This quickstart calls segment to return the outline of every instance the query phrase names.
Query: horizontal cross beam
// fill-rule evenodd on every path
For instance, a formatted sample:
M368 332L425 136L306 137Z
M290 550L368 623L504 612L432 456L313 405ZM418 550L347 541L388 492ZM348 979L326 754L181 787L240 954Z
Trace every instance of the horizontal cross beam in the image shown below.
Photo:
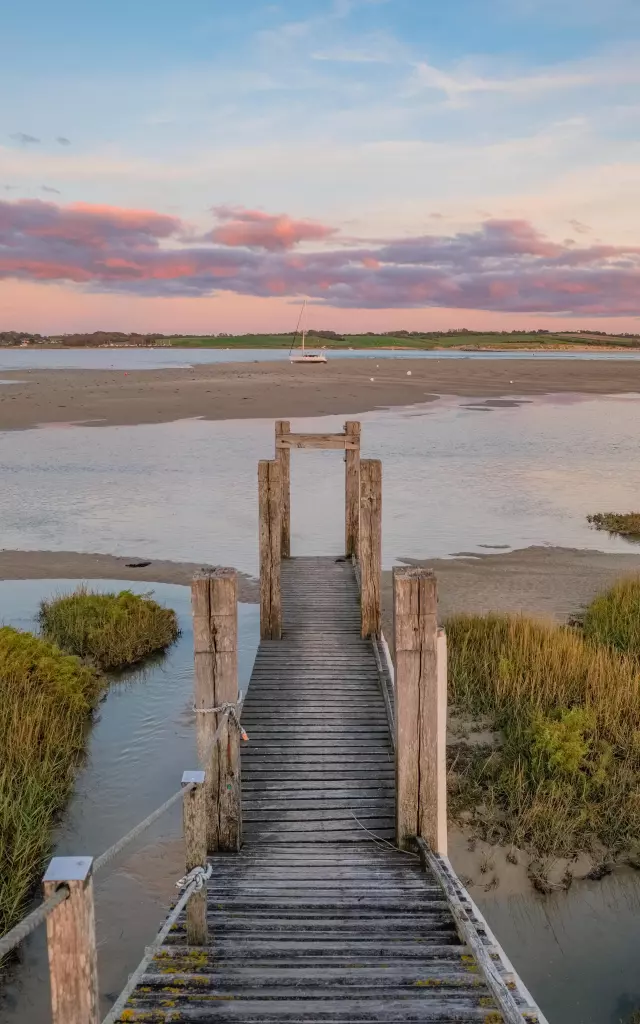
M358 450L360 446L360 438L355 435L347 435L343 433L333 434L314 434L284 433L276 436L276 449L301 449L305 448L314 449L343 449Z

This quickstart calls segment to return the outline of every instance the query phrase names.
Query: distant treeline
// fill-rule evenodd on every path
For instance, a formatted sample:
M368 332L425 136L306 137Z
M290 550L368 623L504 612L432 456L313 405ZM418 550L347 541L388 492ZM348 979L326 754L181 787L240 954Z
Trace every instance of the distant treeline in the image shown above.
M158 334L146 334L96 331L92 333L44 336L25 332L8 331L0 333L0 346L21 346L25 344L42 345L58 345L68 347L102 347L116 345L129 346L152 347L162 342L163 336Z
M174 341L208 339L276 338L293 338L298 332L293 331L244 334L232 334L227 332L200 334L176 334L166 335L159 333L146 334L111 331L57 335L42 335L35 333L12 331L0 332L0 346L46 345L72 347L145 347L168 346ZM582 329L559 332L542 329L523 331L478 331L463 328L444 331L411 331L403 329L378 332L364 332L357 334L343 334L330 330L309 329L306 337L322 339L329 342L348 342L349 338L403 338L416 340L435 341L442 339L489 338L506 339L516 335L519 340L538 336L570 341L585 335L585 340L596 341L601 337L604 344L612 344L617 339L627 339L632 343L640 343L640 335L626 332L611 334L607 332Z

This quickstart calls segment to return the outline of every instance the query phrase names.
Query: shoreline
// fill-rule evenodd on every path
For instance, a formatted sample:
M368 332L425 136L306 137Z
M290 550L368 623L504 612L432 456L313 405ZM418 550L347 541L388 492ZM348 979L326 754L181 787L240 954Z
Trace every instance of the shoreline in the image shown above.
M445 397L492 398L561 394L588 395L640 394L640 360L590 361L491 359L462 360L434 359L371 360L355 358L308 366L283 362L222 363L152 370L2 370L2 376L11 384L0 388L0 430L8 431L54 425L118 426L163 423L192 418L212 420L292 418L329 415L353 415L384 408L422 404Z
M194 563L130 556L116 556L100 553L88 553L60 551L0 549L0 580L63 579L136 581L161 584L173 584L190 586L193 575L202 568L213 568L203 563ZM256 580L238 571L238 598L242 603L255 603L259 601L259 585ZM137 567L130 563L142 563Z

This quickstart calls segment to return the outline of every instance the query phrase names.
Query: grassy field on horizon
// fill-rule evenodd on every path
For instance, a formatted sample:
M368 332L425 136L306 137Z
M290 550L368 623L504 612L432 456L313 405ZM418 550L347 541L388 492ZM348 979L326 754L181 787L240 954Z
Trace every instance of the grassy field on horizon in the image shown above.
M328 350L392 348L423 350L454 349L474 347L504 350L528 349L534 347L542 350L554 348L560 345L571 347L639 347L640 343L635 339L607 336L602 337L558 334L523 333L511 335L489 334L467 334L418 337L392 334L384 335L357 334L344 336L344 340L328 338L308 337L307 344L308 349L324 348ZM293 336L284 334L247 334L235 336L170 336L165 339L172 347L185 348L204 347L225 350L254 348L259 349L287 349L291 347Z

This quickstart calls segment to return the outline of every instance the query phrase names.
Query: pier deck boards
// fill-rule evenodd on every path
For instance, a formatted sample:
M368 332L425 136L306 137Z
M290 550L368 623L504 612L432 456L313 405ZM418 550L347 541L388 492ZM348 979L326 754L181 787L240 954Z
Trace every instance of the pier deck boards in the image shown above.
M361 640L358 590L351 562L330 558L296 558L282 563L284 639L261 642L242 715L250 740L242 755L243 852L215 856L208 888L209 947L187 947L183 920L179 921L148 968L122 1014L120 1021L188 1022L325 1022L498 1022L502 1020L472 956L459 939L445 894L416 858L374 841L371 835L394 842L394 754L371 641Z

